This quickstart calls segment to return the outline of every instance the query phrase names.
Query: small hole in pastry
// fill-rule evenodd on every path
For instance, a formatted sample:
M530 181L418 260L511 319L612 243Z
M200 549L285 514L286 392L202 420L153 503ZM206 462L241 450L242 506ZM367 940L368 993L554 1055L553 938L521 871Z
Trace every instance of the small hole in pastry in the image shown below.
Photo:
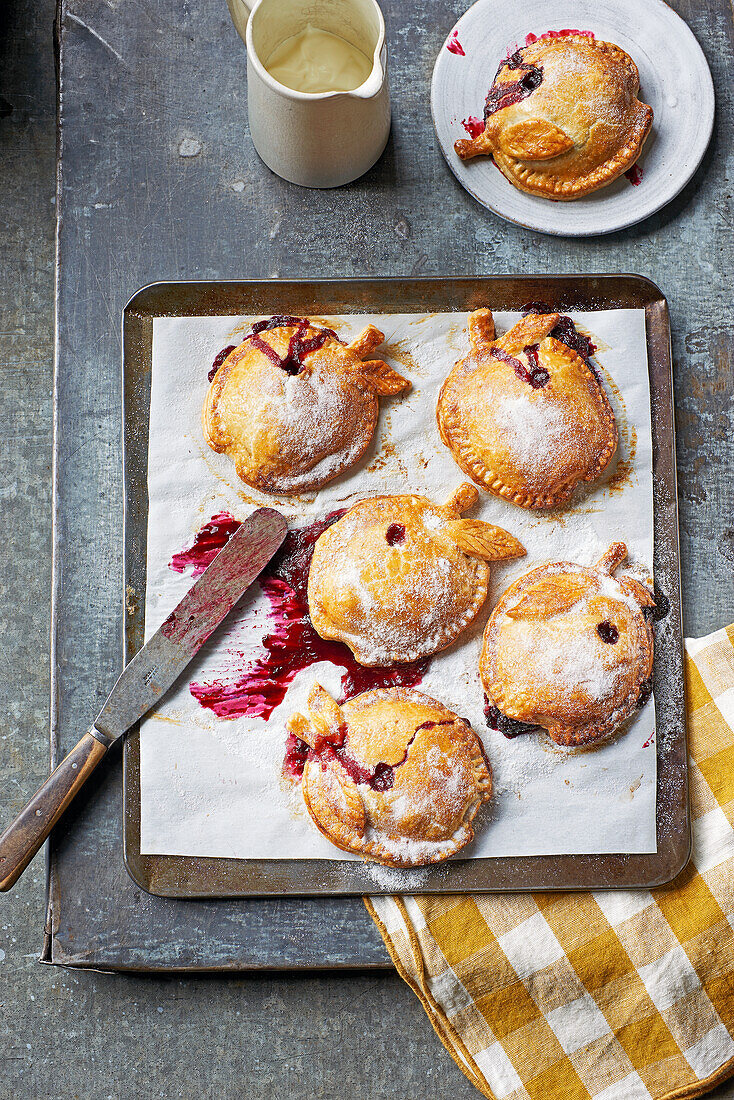
M401 545L405 542L406 530L404 525L399 523L391 523L388 527L386 533L386 541L391 546Z
M615 625L605 620L597 625L596 630L602 641L608 644L616 644L619 637L619 631Z

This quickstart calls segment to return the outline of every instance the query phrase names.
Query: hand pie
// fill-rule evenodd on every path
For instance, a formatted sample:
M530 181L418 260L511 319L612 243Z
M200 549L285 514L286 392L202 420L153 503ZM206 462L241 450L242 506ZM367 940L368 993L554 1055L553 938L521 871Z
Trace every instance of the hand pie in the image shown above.
M595 480L611 460L617 447L617 430L614 416L603 387L583 357L551 334L559 321L559 314L529 314L497 340L491 311L482 308L469 315L470 354L454 366L439 393L437 419L441 437L464 472L493 493L525 508L547 508L567 502L578 482Z
M609 735L649 697L653 662L653 633L649 613L655 604L648 589L628 575L616 581L611 574L627 555L626 545L616 542L593 568L562 561L535 569L512 584L502 596L487 624L480 661L480 675L487 695L490 724L512 737L514 722L546 728L555 743L565 746L587 745Z
M653 109L638 100L639 73L631 57L617 46L586 35L571 34L556 37L542 36L501 63L485 105L485 130L474 139L456 141L455 150L464 161L480 154L491 155L504 175L517 189L542 197L567 201L577 199L609 184L635 163L653 122Z
M318 488L357 462L367 448L377 425L378 395L396 394L411 385L382 360L361 360L384 340L383 334L371 324L352 344L344 345L332 330L318 327L306 319L278 316L255 324L251 334L227 356L217 370L206 397L202 415L204 437L214 450L231 456L242 481L265 492L290 494Z
M468 723L434 699L408 688L370 690L339 706L321 686L315 685L309 698L309 719L296 713L287 724L291 736L298 739L303 750L302 792L306 806L317 828L338 848L393 867L409 867L446 860L473 839L472 821L481 803L490 799L492 788L491 775L480 741Z
M475 619L487 597L489 561L525 555L524 547L506 531L483 522L460 518L462 512L477 502L478 492L465 482L442 507L419 495L380 496L359 502L317 539L308 579L308 609L314 627L321 637L345 642L361 665L380 666L413 661L445 648Z

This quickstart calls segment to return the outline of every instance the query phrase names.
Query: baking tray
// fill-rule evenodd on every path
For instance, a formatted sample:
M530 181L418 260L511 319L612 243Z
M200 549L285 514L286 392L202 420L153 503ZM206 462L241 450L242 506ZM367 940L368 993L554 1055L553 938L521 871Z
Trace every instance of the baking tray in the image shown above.
M658 634L654 675L654 696L667 702L657 713L657 853L505 857L460 860L422 870L416 884L422 893L631 888L649 888L670 881L686 866L690 853L681 611L671 349L667 302L657 285L638 275L575 276L560 275L328 280L155 283L138 291L123 310L123 408L125 512L125 659L129 661L143 643L146 581L147 495L147 455L153 325L155 317L196 315L390 313L469 311L485 305L495 310L518 310L529 301L545 301L555 311L630 308L645 309L652 417L655 585L668 628ZM131 877L146 891L159 896L188 898L373 894L392 891L390 886L381 887L361 862L342 860L254 860L140 854L139 729L127 736L124 752L124 860Z

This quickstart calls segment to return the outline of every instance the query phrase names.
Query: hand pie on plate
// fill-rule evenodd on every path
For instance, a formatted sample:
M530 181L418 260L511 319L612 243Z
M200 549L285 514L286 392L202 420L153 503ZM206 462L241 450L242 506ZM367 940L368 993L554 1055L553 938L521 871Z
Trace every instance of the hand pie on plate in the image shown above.
M266 492L290 494L318 488L357 462L367 448L377 425L378 395L396 394L411 385L382 360L361 360L383 341L383 334L371 324L352 344L344 345L332 330L319 327L304 319L280 315L255 324L251 334L226 357L214 376L206 398L202 416L204 436L213 450L232 456L240 479L255 488Z
M653 110L638 99L639 73L632 59L621 48L586 35L543 36L501 62L485 105L485 130L473 139L456 141L455 150L464 161L481 154L491 155L506 178L519 190L556 200L576 200L610 183L635 163L652 125Z
M362 666L382 666L416 660L445 648L475 619L486 599L489 575L489 561L525 555L524 549L514 537L502 529L483 522L461 518L461 513L475 503L479 493L465 482L442 507L419 495L380 496L359 502L317 539L307 582L309 611L314 628L324 638L344 641Z
M593 568L564 561L536 568L513 583L502 596L487 623L480 662L480 676L488 698L490 724L511 736L524 730L513 728L515 723L544 727L557 744L565 746L587 745L609 735L649 697L653 662L653 634L649 612L655 600L644 586L629 576L616 580L611 574L627 555L625 544L615 543Z
M560 314L529 314L497 340L491 311L482 308L469 315L470 354L454 366L440 392L436 411L440 435L461 468L481 486L525 508L547 508L566 502L579 482L596 480L612 458L617 447L617 423L602 385L582 356L550 334L559 322Z
M372 690L339 705L317 684L309 697L309 719L297 713L288 721L289 732L308 746L302 777L302 790L306 807L318 829L339 848L394 867L409 867L446 860L473 839L472 821L481 803L490 799L492 788L491 774L478 737L466 721L435 700L412 689L398 688Z

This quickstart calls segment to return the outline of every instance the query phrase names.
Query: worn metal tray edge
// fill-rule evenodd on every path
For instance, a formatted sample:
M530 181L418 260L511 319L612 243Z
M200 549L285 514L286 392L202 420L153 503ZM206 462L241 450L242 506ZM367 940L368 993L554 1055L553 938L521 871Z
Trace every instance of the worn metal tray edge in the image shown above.
M559 310L645 307L652 407L654 507L656 581L669 600L668 642L656 650L655 689L659 699L666 689L671 700L665 714L674 716L658 734L657 853L640 855L624 854L482 858L462 860L400 876L400 890L427 893L651 888L673 880L689 861L691 842L687 795L687 757L686 748L671 349L667 303L660 289L643 275L562 275L322 280L207 282L157 282L137 290L123 310L123 395L125 546L125 647L128 660L143 642L147 506L147 441L153 316L280 312L317 313L360 312L377 307L406 312L434 309L466 310L490 302L494 308L513 309L538 298ZM379 885L363 864L348 861L240 860L140 854L139 734L136 728L127 738L124 755L124 861L131 878L145 891L158 896L184 898L346 895L394 892L396 885Z

